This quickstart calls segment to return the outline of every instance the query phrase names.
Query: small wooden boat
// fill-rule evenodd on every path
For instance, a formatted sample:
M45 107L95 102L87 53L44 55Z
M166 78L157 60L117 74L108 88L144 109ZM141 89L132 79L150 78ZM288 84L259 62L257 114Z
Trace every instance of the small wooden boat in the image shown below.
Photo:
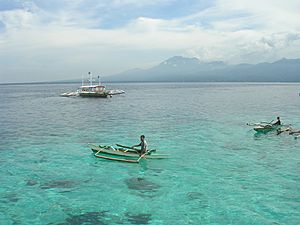
M120 90L116 89L117 90L108 90L108 94L111 95L118 95L123 94L126 92L124 90Z
M90 144L91 150L94 152L98 152L101 148L101 150L106 149L104 150L118 151L126 153L126 152L131 153L133 153L138 154L139 150L139 149L134 148L122 145L117 144L115 145L119 147L115 147L108 145L100 145ZM153 152L157 150L155 150L149 150L149 152Z
M148 159L164 159L168 158L168 155L164 154L162 154L152 153L156 151L155 150L149 151L144 155L141 157L139 153L138 154L137 149L122 145L117 145L120 146L124 146L123 148L110 146L104 146L92 144L88 145L95 154L93 155L98 158L101 158L109 160L121 161L124 162L137 163L139 162L141 158Z
M267 124L266 125L262 124L260 125L258 125L253 128L256 132L264 133L268 133L268 132L276 130L281 127L281 125L277 125Z

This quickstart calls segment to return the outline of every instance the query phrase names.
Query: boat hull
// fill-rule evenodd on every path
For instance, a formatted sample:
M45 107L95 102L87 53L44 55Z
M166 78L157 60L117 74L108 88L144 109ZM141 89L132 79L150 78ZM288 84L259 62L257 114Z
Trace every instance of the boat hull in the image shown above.
M98 158L109 160L121 162L132 163L139 163L139 159L136 160L132 159L124 159L116 157L110 157L108 156L95 154L94 156Z
M266 133L277 130L277 129L281 127L280 125L274 125L276 126L272 125L260 125L258 126L257 126L253 128L256 132L261 133Z
M98 93L86 92L82 92L78 94L80 95L79 96L84 97L88 97L103 98L107 98L109 94L107 93Z

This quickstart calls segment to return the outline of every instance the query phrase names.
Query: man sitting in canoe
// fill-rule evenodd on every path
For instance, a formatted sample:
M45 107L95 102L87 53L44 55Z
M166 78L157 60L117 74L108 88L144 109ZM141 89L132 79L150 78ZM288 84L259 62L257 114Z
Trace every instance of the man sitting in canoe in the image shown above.
M148 145L145 139L145 137L146 136L142 135L140 137L141 142L137 145L132 146L132 148L136 147L141 146L141 150L138 151L139 154L142 155L146 153L147 151L147 150Z
M276 125L274 126L278 125L281 125L280 117L277 117L277 121L271 125Z
M275 126L280 126L281 124L280 117L277 117L277 121L273 123L269 122L271 123L264 126L266 128L271 128Z

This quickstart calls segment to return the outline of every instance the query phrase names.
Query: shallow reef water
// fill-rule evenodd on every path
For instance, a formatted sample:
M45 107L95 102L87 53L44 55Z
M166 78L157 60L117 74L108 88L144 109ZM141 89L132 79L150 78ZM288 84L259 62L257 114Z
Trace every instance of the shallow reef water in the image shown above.
M279 116L284 124L291 124L295 129L300 127L300 84L296 83L125 83L107 84L108 88L125 90L126 94L104 99L72 97L66 98L58 96L64 92L77 88L78 84L46 84L0 85L0 224L8 225L13 224L73 224L147 224L151 225L214 224L282 224L297 225L300 220L300 140L286 133L278 135L274 132L258 135L248 123L270 121ZM149 147L162 154L169 154L169 158L161 160L144 159L138 164L122 163L95 158L88 146L89 142L103 145L122 144L131 146L139 143L140 134L145 134Z

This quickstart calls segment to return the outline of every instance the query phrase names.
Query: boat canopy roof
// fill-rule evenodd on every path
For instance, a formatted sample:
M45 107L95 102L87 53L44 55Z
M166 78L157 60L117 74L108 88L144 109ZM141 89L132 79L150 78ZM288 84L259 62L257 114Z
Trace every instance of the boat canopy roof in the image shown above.
M80 88L97 88L97 87L101 88L105 88L105 86L101 85L83 85L85 86L80 86Z

